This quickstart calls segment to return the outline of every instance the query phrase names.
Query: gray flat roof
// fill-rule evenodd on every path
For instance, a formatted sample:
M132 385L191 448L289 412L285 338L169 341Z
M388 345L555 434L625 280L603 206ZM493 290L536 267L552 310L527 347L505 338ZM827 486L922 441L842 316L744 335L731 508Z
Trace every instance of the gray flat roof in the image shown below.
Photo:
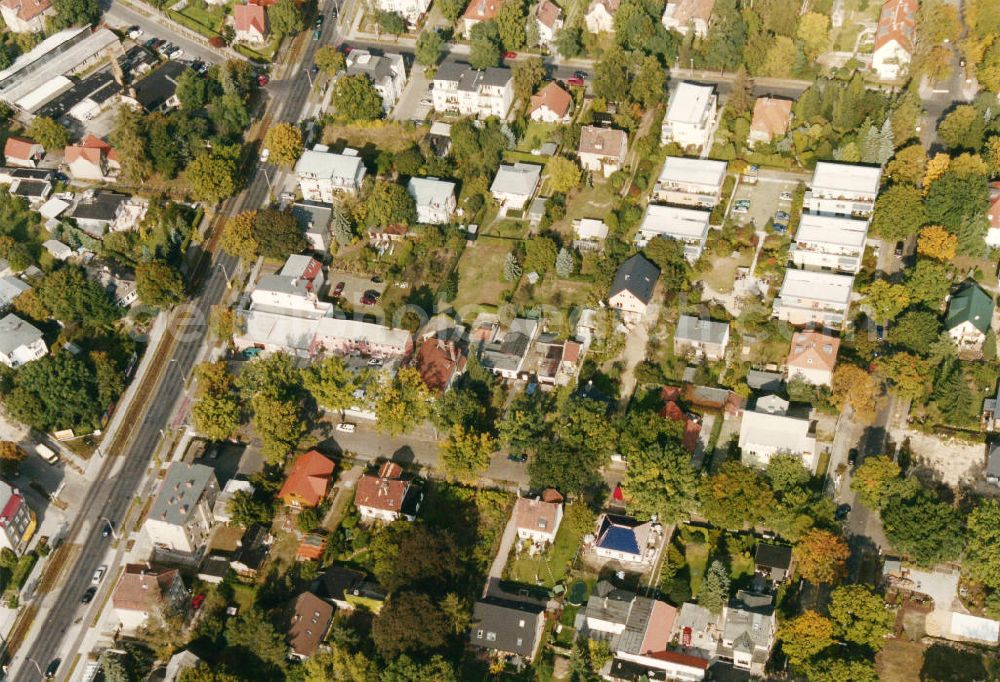
M204 491L215 480L214 469L204 465L174 462L169 467L159 492L148 514L148 518L174 525L184 525L193 513Z

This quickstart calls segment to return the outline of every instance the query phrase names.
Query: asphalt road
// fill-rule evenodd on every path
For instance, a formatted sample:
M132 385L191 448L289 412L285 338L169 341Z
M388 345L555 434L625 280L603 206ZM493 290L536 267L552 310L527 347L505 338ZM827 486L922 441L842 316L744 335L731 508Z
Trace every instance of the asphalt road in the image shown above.
M104 15L105 20L109 26L116 28L125 28L135 25L139 26L143 31L143 35L138 38L139 43L154 37L162 39L172 43L184 51L183 59L198 59L211 63L217 63L223 60L218 53L165 27L151 18L139 13L134 10L119 3L112 2Z
M190 324L174 326L174 332L180 335L162 382L148 402L148 410L124 456L124 465L111 477L114 460L106 462L97 482L79 511L65 542L80 545L81 549L73 564L64 568L65 581L51 610L38 616L37 633L19 670L12 671L14 680L32 682L42 678L34 664L44 670L62 648L67 629L81 613L80 597L90 584L91 576L104 559L110 539L101 537L104 517L120 525L142 481L144 473L183 390L184 378L190 375L207 333L206 321L212 306L222 299L226 290L226 272L233 272L237 264L235 259L220 252L199 293L190 303L194 311ZM278 84L277 92L270 90L266 115L273 115L275 121L297 122L303 112L309 92L309 80L300 66L312 64L313 54L320 45L335 42L338 30L333 21L327 21L320 41L309 40L302 52L300 63L289 71L293 78ZM261 206L268 197L268 184L260 164L256 162L249 184L243 192L229 201L223 210L230 214ZM61 664L63 676L76 651L75 647ZM329 0L323 5L326 15L334 5L334 0ZM96 599L92 608L100 608L104 600ZM75 640L78 646L83 636L82 631Z

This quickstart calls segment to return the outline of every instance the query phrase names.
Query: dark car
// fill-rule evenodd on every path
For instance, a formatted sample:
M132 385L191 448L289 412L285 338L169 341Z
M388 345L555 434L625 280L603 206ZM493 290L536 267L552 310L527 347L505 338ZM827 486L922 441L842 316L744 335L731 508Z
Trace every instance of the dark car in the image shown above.
M857 462L859 452L857 448L850 448L848 455L848 465L854 466Z
M380 299L381 295L377 290L368 290L363 293L364 297L369 297L376 301Z
M361 297L360 301L362 305L370 306L376 303L377 299L371 296L366 293L366 294Z
M106 522L102 530L102 537L108 538L113 532L113 528L110 522Z
M379 276L376 275L371 278L371 282L374 283L378 284L383 282L383 279Z
M341 280L335 287L331 293L331 297L336 298L340 297L346 285L346 283Z
M512 453L508 455L508 460L512 462L521 463L526 462L528 458L526 454L521 453L521 454Z
M93 599L97 591L97 587L92 586L85 591L81 599L81 604L89 604Z
M904 241L898 241L895 248L894 254L895 258L902 258L903 254L904 246Z
M839 521L845 520L850 512L852 508L849 504L842 504L837 507L835 514L835 519Z
M61 662L61 659L56 659L52 660L46 669L45 674L45 679L50 679L54 678L57 671Z
M314 63L310 69L311 73L311 74L316 75L319 71L320 69L318 65Z
M575 77L581 79L581 80L585 80L588 78L588 74L586 72L582 71L576 71L574 74Z

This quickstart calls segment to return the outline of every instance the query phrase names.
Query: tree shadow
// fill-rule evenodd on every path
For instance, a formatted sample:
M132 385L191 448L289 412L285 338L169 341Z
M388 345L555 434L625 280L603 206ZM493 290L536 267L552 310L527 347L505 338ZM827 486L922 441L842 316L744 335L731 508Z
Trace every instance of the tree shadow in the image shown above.
M924 658L920 673L920 679L929 682L964 682L970 680L984 680L990 677L982 659L982 655L975 651L963 651L944 644L934 643L924 653Z
M407 467L415 462L415 454L410 446L402 446L394 452L391 458L392 461L404 467Z

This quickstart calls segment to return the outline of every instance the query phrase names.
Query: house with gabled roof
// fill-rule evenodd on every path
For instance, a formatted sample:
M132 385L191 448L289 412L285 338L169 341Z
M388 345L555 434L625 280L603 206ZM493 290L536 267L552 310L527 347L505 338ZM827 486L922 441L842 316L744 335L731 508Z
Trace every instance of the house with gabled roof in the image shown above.
M628 138L625 131L595 126L583 126L580 131L580 138L578 148L578 156L582 169L594 172L600 172L606 177L621 169L624 164L627 152Z
M331 460L315 450L310 451L296 458L288 475L278 494L285 505L294 508L310 508L318 506L325 498L329 489L335 465Z
M29 168L35 168L44 156L45 151L42 145L27 139L12 136L7 138L4 147L4 155L5 163L9 166Z
M545 608L539 605L527 602L515 601L493 597L487 597L475 603L469 630L469 642L471 646L501 657L517 657L529 661L536 655L545 629L544 624Z
M441 180L435 177L411 177L408 183L407 191L414 200L417 216L417 222L424 224L443 224L448 223L457 206L455 191L456 186L454 182Z
M513 511L513 516L518 538L522 540L541 544L554 542L563 516L563 496L553 489L547 489L537 498L518 498Z
M782 583L791 575L793 558L792 547L762 542L756 546L754 559L756 572L762 575L768 580L774 583Z
M268 19L265 7L251 3L233 5L233 18L236 41L254 44L260 44L265 42L269 34Z
M27 363L41 358L48 354L48 349L41 330L11 312L0 320L0 362L13 370Z
M539 41L540 45L547 46L551 46L555 38L557 33L563 26L563 14L559 6L554 3L550 0L543 0L538 5L534 14L534 18L538 29Z
M906 70L912 58L916 36L918 5L917 0L887 0L882 7L876 30L872 56L871 67L881 80L898 80Z
M651 522L641 522L630 517L605 513L598 519L593 548L594 555L601 559L616 561L629 564L649 564L653 559L654 553L651 547L657 538Z
M56 12L50 0L3 0L0 4L0 12L7 29L14 33L42 33L45 29L45 22L47 17L54 16Z
M290 656L299 659L305 659L315 654L326 637L333 619L334 607L310 592L301 593L287 605L285 612L285 620L287 624L286 641L290 648Z
M467 6L461 18L464 34L467 40L471 37L471 31L474 26L480 23L495 20L504 0L471 0Z
M518 161L513 164L500 164L490 188L491 194L501 206L501 211L513 210L518 211L523 210L528 201L534 194L540 182L542 166L535 164Z
M769 395L758 399L753 411L748 410L744 412L738 442L742 455L742 460L745 465L765 469L775 455L788 455L799 457L807 470L815 471L817 460L815 422L808 418L789 414L790 403L777 396Z
M717 652L721 659L731 662L735 668L749 671L753 675L763 675L765 666L775 641L777 626L773 606L753 608L738 603L723 608L722 625L722 635Z
M401 519L411 521L415 519L423 498L423 493L414 481L403 479L402 467L388 460L380 466L377 474L365 474L359 480L355 489L355 504L362 519L368 521L380 521L388 523Z
M591 0L584 17L584 23L589 33L614 33L614 16L621 4L621 0Z
M120 167L115 152L108 143L92 135L86 135L77 145L68 145L64 150L64 162L67 166L71 177L78 180L106 181L116 174Z
M991 326L994 309L994 299L973 281L968 281L951 297L945 321L945 327L949 335L960 350L978 353L982 351L982 347Z
M788 381L798 378L817 386L831 386L833 373L836 365L840 343L840 339L817 330L807 330L793 334L790 350L786 362Z
M668 0L661 21L668 30L673 30L683 35L687 35L691 30L696 37L704 38L707 34L715 4L715 0Z
M435 335L424 339L418 347L414 356L414 364L425 384L432 391L440 395L450 388L455 378L463 371L467 361L467 355L462 347L453 340L441 338Z
M768 96L755 99L748 139L748 144L752 146L758 143L768 143L787 134L792 116L792 101Z
M551 81L532 96L529 109L529 119L537 121L552 123L569 122L572 103L572 96L555 81Z
M688 315L680 315L674 335L674 355L683 355L688 352L692 352L697 356L713 361L724 358L730 335L728 323L706 319L702 319Z
M608 297L609 306L621 312L624 317L631 319L641 318L646 312L648 306L652 300L653 294L660 272L655 265L640 254L636 254L624 262L619 268L613 281Z
M121 624L123 631L130 634L141 628L152 614L159 612L170 614L181 611L186 605L188 593L178 569L154 567L147 564L127 564L111 596L112 607Z

